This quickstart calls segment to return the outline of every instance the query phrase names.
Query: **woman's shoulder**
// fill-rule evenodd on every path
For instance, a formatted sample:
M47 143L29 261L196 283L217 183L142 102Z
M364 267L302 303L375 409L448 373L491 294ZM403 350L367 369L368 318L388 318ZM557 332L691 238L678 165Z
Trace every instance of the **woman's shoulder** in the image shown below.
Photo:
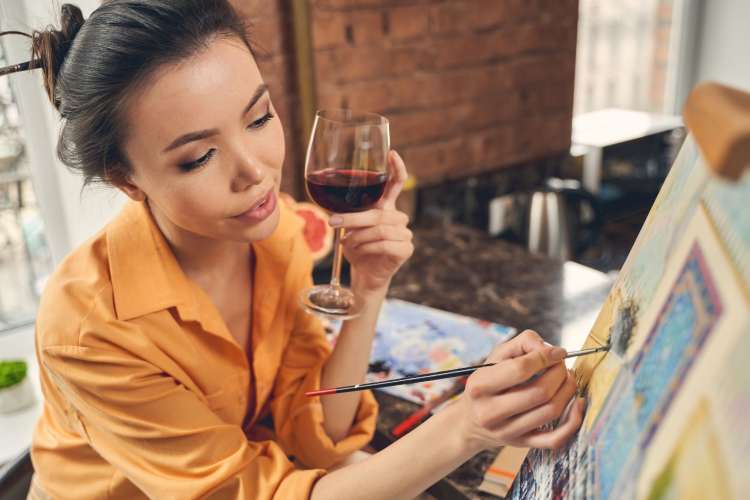
M112 288L108 265L106 234L103 230L68 255L58 266L47 281L41 297L36 319L37 341L43 345L77 345L81 325L84 319L90 316L95 311L106 316L108 312L114 317L112 302Z

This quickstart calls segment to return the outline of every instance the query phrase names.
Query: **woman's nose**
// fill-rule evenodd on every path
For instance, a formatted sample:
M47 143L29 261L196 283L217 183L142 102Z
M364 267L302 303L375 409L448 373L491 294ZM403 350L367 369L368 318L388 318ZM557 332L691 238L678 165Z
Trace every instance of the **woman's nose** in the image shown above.
M232 190L235 192L241 192L254 185L260 184L263 180L265 176L264 168L256 161L249 159L242 159L239 163L232 184Z

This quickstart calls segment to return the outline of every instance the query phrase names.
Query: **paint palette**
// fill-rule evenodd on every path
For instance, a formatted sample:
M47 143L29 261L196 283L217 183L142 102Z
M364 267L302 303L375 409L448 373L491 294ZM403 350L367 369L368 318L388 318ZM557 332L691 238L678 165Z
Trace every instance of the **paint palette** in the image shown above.
M507 340L517 332L514 328L468 317L396 299L388 299L384 304L377 322L367 381L371 382L463 367L482 362L497 343ZM441 394L454 384L454 379L445 379L379 389L407 400L421 404ZM328 324L328 332L333 336L341 326L336 321Z

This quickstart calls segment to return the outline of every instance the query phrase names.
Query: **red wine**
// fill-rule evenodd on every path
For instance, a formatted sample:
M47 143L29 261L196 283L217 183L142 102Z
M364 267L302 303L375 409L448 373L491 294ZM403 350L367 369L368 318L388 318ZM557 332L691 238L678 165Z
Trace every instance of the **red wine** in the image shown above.
M306 183L308 192L313 200L322 207L334 213L344 213L364 211L372 207L383 195L387 179L387 173L381 172L354 170L326 169L306 175Z

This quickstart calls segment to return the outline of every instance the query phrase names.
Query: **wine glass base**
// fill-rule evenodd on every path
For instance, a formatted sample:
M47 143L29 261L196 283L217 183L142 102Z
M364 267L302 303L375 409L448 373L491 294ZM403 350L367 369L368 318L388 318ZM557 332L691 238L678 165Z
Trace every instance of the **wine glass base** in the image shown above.
M362 306L361 300L348 289L341 287L333 287L330 285L319 285L303 291L300 297L301 304L309 312L316 315L333 319L350 319L359 315Z

